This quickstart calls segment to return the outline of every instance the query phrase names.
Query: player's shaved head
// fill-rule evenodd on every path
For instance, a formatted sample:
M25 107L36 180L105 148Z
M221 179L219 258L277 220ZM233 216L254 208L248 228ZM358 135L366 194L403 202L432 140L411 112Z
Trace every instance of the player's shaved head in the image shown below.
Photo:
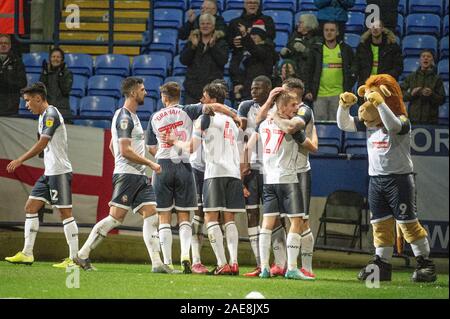
M172 102L175 101L179 101L180 99L181 90L180 85L176 82L168 82L166 83L160 87L160 93L165 96L168 100Z
M134 77L129 77L125 79L124 79L122 83L122 87L121 89L122 93L126 98L130 97L131 93L135 90L136 90L138 86L144 83L142 78Z
M41 82L37 82L33 84L32 85L21 90L21 94L22 96L27 95L34 97L34 96L38 95L43 99L41 100L46 101L47 99L47 90L45 84Z

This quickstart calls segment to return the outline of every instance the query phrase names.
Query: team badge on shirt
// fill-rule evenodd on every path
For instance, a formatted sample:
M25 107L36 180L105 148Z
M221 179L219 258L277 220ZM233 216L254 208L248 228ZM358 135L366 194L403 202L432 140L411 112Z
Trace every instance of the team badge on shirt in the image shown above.
M52 117L48 117L46 120L46 127L47 127L51 128L54 124L54 118Z
M120 126L122 130L126 130L128 126L128 119L121 119L120 122Z
M304 116L306 112L306 109L305 108L301 108L298 112L299 117L300 116Z

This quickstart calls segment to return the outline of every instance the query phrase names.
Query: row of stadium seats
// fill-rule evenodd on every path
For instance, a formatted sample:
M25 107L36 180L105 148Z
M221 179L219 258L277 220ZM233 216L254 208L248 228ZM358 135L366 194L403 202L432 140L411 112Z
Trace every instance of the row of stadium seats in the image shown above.
M404 15L414 13L430 13L442 15L449 11L449 0L445 0L445 5L443 0L400 0L398 8L399 12ZM289 10L293 12L305 10L317 10L313 0L261 0L263 10ZM154 0L154 8L180 8L185 11L189 9L200 9L203 2L202 0ZM238 9L238 10L242 10L244 6L244 0L217 0L219 11ZM348 11L364 12L367 5L365 0L355 0L355 5Z

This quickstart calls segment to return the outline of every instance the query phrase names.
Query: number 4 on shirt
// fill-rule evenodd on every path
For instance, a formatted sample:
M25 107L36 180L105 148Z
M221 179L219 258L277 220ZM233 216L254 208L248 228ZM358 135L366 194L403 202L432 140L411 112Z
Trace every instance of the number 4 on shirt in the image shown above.
M231 145L234 145L234 141L235 137L234 136L233 131L230 127L230 122L228 121L227 120L225 124L224 135L224 139L229 139Z

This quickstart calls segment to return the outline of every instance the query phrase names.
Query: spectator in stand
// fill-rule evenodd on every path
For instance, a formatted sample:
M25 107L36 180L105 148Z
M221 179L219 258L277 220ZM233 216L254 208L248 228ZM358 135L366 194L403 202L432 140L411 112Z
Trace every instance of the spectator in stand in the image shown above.
M64 61L64 51L59 48L54 48L49 52L50 61L49 65L45 59L43 62L43 68L40 77L40 82L44 83L47 89L47 99L50 105L55 106L63 116L66 124L71 124L73 116L71 112L69 100L73 82L73 76L71 71L67 67Z
M296 65L294 61L290 59L285 59L279 64L278 68L277 73L273 82L276 88L283 85L284 81L290 78L298 78L298 72L296 68Z
M20 57L14 54L11 48L11 40L9 35L4 34L0 34L0 116L6 116L18 114L20 99L20 92L27 84L26 74L24 65Z
M404 81L400 84L403 92L404 101L409 102L409 119L414 124L438 124L438 119L439 107L445 102L445 92L442 78L437 74L433 54L431 50L424 50L420 56L420 66L417 71L412 73L404 79Z
M218 14L218 9L216 0L204 0L204 1L201 7L201 14L209 13L215 17L216 21L215 30L222 31L226 34L227 27L224 18ZM194 10L190 8L186 13L188 20L179 30L178 34L179 40L187 40L190 34L194 30L199 29L199 16L197 16Z
M369 77L370 75L383 74L389 74L397 80L403 71L403 58L401 48L396 42L396 37L392 31L383 27L383 23L378 20L373 23L370 29L361 36L360 43L357 48L354 62L352 66L353 68L353 72L357 78L358 82L358 85L363 85Z
M251 85L255 77L264 75L270 78L273 76L274 68L278 60L278 54L272 41L267 39L267 33L265 27L264 21L261 19L256 21L248 34L246 27L241 24L241 44L243 49L245 50L241 56L239 63L233 63L230 67L230 74L232 74L232 79L234 87L234 95L236 100L246 100L251 99Z
M321 37L317 35L319 25L316 17L312 14L304 14L299 17L298 24L295 31L291 35L286 47L281 50L280 55L283 59L288 59L293 60L295 64L296 76L304 82L307 78L307 74L305 74L305 68L312 44L321 42Z
M243 58L244 52L247 51L243 46L242 41L242 30L249 34L256 20L262 20L266 33L265 42L269 43L274 41L276 33L274 21L271 17L262 14L262 9L260 0L244 0L244 9L241 16L230 21L227 31L227 37L228 43L232 51L232 55L230 63L230 74L234 87L243 84L238 81L241 77L239 70L239 66ZM238 100L242 100L242 93L239 93L241 86L233 89L239 95L234 97ZM234 70L239 73L233 73Z
M373 4L378 6L380 15L379 18L383 22L384 28L387 28L395 33L396 33L397 22L398 16L398 12L399 0L366 0L367 6ZM372 14L372 10L366 13L366 19L369 14Z
M185 94L185 104L189 104L198 103L202 95L204 86L214 80L219 78L223 78L224 67L228 59L228 47L225 38L224 31L215 31L215 17L209 13L201 15L199 21L200 29L192 31L190 35L187 43L180 55L180 62L188 67L184 84Z
M345 29L345 25L348 20L348 10L354 6L355 0L314 0L314 3L318 10L317 18L318 18L321 31L323 29L324 24L329 21L336 22L339 32L338 40L341 41L343 40Z
M315 119L319 121L336 121L336 115L339 102L339 95L344 92L351 91L354 83L354 78L351 71L351 66L353 58L353 52L351 47L342 42L338 43L337 38L339 31L335 22L329 22L324 24L324 43L319 45L313 45L308 61L307 74L311 77L306 83L306 91L305 100L310 102L314 100L314 107Z

